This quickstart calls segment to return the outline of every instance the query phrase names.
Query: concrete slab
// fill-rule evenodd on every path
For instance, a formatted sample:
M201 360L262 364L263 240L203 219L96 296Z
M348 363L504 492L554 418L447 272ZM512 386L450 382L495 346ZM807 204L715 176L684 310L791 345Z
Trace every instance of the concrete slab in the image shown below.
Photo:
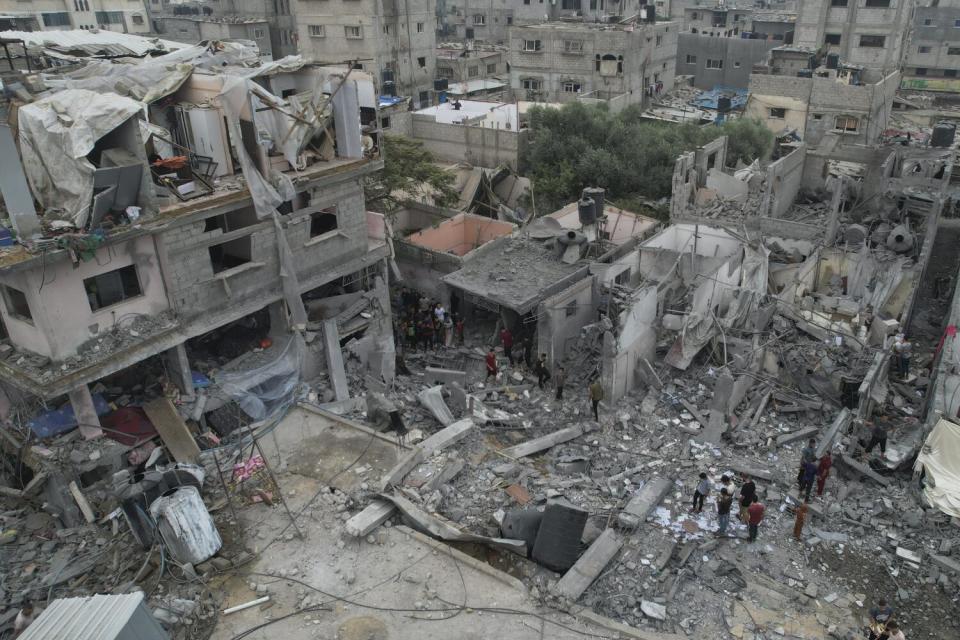
M428 366L425 370L425 382L436 384L445 384L456 383L460 385L465 384L467 375L465 371L446 369Z
M382 500L374 500L362 511L356 514L346 522L345 527L347 533L356 537L366 536L388 519L395 513L396 508L392 503Z
M335 318L328 318L323 322L324 346L328 373L337 401L342 401L349 398L349 391L340 344L338 324Z
M542 437L534 439L500 451L501 454L514 459L524 457L550 448L558 444L572 440L584 434L582 426L576 426L557 431Z
M619 522L622 526L634 528L645 521L647 517L660 502L673 485L673 481L669 478L657 477L647 481L636 494L632 497L618 517Z
M580 596L600 574L622 547L623 541L613 529L606 529L588 549L554 586L553 592L559 596L577 600Z
M449 426L455 421L455 417L445 403L442 392L443 389L442 384L425 389L416 395L422 405L429 410L434 417L444 426Z

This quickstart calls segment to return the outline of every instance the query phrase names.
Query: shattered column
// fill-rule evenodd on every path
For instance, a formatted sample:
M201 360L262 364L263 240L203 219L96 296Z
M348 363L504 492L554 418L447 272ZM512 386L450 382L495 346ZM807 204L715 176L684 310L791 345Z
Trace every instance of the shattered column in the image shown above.
M169 349L163 354L168 368L168 372L172 382L176 385L183 394L188 395L192 395L193 391L193 381L185 346L185 342Z
M94 439L102 436L103 434L92 396L87 385L82 385L70 391L68 395L76 419L81 433L85 439Z

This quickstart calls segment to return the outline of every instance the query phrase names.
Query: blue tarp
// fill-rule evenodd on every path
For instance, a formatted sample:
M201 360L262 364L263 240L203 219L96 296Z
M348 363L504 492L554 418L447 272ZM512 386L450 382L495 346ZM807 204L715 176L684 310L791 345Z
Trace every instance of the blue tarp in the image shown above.
M392 106L404 102L407 98L396 96L386 96L382 95L378 97L378 103L379 107L383 107Z
M78 425L71 403L67 402L58 409L42 413L29 422L29 426L35 435L41 439L60 434L75 429ZM92 397L96 414L102 416L112 409L102 395L94 393Z
M747 89L738 89L719 86L709 91L705 91L688 103L702 109L717 110L719 97L726 96L731 98L731 110L738 110L743 109L746 105L748 93Z

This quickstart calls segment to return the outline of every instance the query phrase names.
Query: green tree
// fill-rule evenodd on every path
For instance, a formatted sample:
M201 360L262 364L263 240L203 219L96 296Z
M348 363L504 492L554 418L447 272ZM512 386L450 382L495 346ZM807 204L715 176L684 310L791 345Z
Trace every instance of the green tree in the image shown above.
M437 206L452 206L459 200L459 194L454 185L454 176L440 167L432 153L425 149L420 142L401 136L384 135L382 147L384 156L384 169L365 182L365 196L368 207L388 213L400 207L404 200L429 196Z
M729 136L728 164L769 157L773 136L759 121L741 119L728 122L721 126L702 127L692 124L674 124L645 121L642 117L643 110L635 104L614 115L604 106L569 103L558 109L537 106L531 110L528 143L522 150L521 163L524 174L532 179L538 212L552 211L579 197L580 190L588 185L606 188L611 200L634 201L641 199L657 200L671 195L673 170L677 156L723 135Z

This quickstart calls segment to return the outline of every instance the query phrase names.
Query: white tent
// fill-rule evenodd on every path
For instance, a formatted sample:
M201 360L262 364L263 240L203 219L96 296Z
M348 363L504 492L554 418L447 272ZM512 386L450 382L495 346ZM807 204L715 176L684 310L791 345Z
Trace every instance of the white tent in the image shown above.
M914 471L925 471L925 495L930 504L951 516L960 517L960 425L941 418L927 438L917 458Z

